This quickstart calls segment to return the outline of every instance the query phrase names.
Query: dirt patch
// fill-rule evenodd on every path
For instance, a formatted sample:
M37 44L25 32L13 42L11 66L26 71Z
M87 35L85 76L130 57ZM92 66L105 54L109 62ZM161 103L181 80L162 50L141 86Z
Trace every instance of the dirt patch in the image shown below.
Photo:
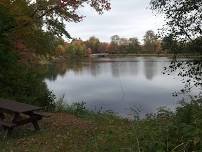
M93 124L84 120L82 120L78 118L75 116L65 113L49 113L50 117L49 118L45 118L42 123L46 125L47 127L60 129L61 128L68 126L79 127L77 128L85 129L90 127L91 129L93 126Z

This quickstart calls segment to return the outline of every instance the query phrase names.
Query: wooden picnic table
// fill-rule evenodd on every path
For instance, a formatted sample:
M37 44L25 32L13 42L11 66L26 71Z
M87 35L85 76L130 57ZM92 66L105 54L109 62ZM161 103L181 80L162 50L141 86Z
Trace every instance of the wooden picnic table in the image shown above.
M42 119L42 115L39 115L41 114L36 112L40 110L43 108L27 104L14 101L2 99L0 99L0 126L3 126L4 129L8 130L8 134L10 134L14 128L25 124L32 123L36 131L40 129L38 123L38 121ZM12 115L12 118L10 122L6 122L8 121L4 120L5 119L5 114L8 113ZM23 114L26 117L22 117Z

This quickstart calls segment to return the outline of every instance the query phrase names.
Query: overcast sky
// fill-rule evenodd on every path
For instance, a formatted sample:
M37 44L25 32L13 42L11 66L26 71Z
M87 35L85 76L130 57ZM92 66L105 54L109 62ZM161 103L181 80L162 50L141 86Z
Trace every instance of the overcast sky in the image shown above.
M79 13L86 16L82 22L78 23L67 23L67 29L73 38L80 38L83 40L87 40L91 36L97 37L102 41L109 42L111 36L116 34L122 37L138 37L140 41L142 40L144 35L147 30L152 30L157 32L157 29L161 28L163 24L163 19L159 16L155 16L149 8L148 9L150 0L111 0L111 5L112 9L110 11L106 12L102 15L98 15L93 9L89 7L85 7L80 10Z

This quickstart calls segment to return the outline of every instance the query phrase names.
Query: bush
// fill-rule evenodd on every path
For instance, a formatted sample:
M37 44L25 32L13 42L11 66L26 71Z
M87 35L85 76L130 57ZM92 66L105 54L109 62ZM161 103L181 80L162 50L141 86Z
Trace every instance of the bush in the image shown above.
M201 129L202 123L202 100L197 100L190 103L181 103L181 106L177 108L175 112L170 111L161 109L155 114L149 116L143 120L135 121L134 125L135 131L134 133L138 138L141 146L140 146L143 151L147 151L152 152L161 151L163 152L170 151L174 152L183 151L187 152L192 151L198 151L202 150L202 127Z
M21 102L23 102L43 107L47 110L50 109L54 108L54 103L55 97L51 91L49 91L44 81L43 80L36 71L34 71L29 67L25 66L15 63L14 65L10 65L5 68L1 66L0 67L1 74L0 77L0 87L1 85L0 93L0 97L3 98L12 99Z
M58 112L64 112L72 114L77 116L81 116L87 113L88 113L90 112L86 109L85 104L87 103L83 102L79 103L80 102L76 102L70 105L64 102L64 96L60 98L55 102L55 110L53 111Z

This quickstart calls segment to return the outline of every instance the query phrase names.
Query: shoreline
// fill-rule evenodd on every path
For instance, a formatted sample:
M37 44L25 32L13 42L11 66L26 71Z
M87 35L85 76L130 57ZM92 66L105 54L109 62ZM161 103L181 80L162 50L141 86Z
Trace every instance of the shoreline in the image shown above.
M200 54L193 54L195 55L191 54L148 54L144 53L146 54L108 54L102 57L94 57L88 58L90 57L85 57L79 58L81 57L76 57L70 58L72 57L66 56L53 57L50 59L45 60L47 61L39 61L39 65L54 64L67 62L66 61L76 60L74 61L80 60L80 61L88 59L105 58L110 57L108 58L124 57L161 57L178 58L202 58L202 55Z
M141 57L141 56L145 57L146 55L146 57L150 56L155 57L175 57L173 56L178 57L202 57L202 55L198 54L193 54L195 55L191 54L110 54L107 56L112 57L116 57L116 56L120 57L121 55L121 57L128 56Z

